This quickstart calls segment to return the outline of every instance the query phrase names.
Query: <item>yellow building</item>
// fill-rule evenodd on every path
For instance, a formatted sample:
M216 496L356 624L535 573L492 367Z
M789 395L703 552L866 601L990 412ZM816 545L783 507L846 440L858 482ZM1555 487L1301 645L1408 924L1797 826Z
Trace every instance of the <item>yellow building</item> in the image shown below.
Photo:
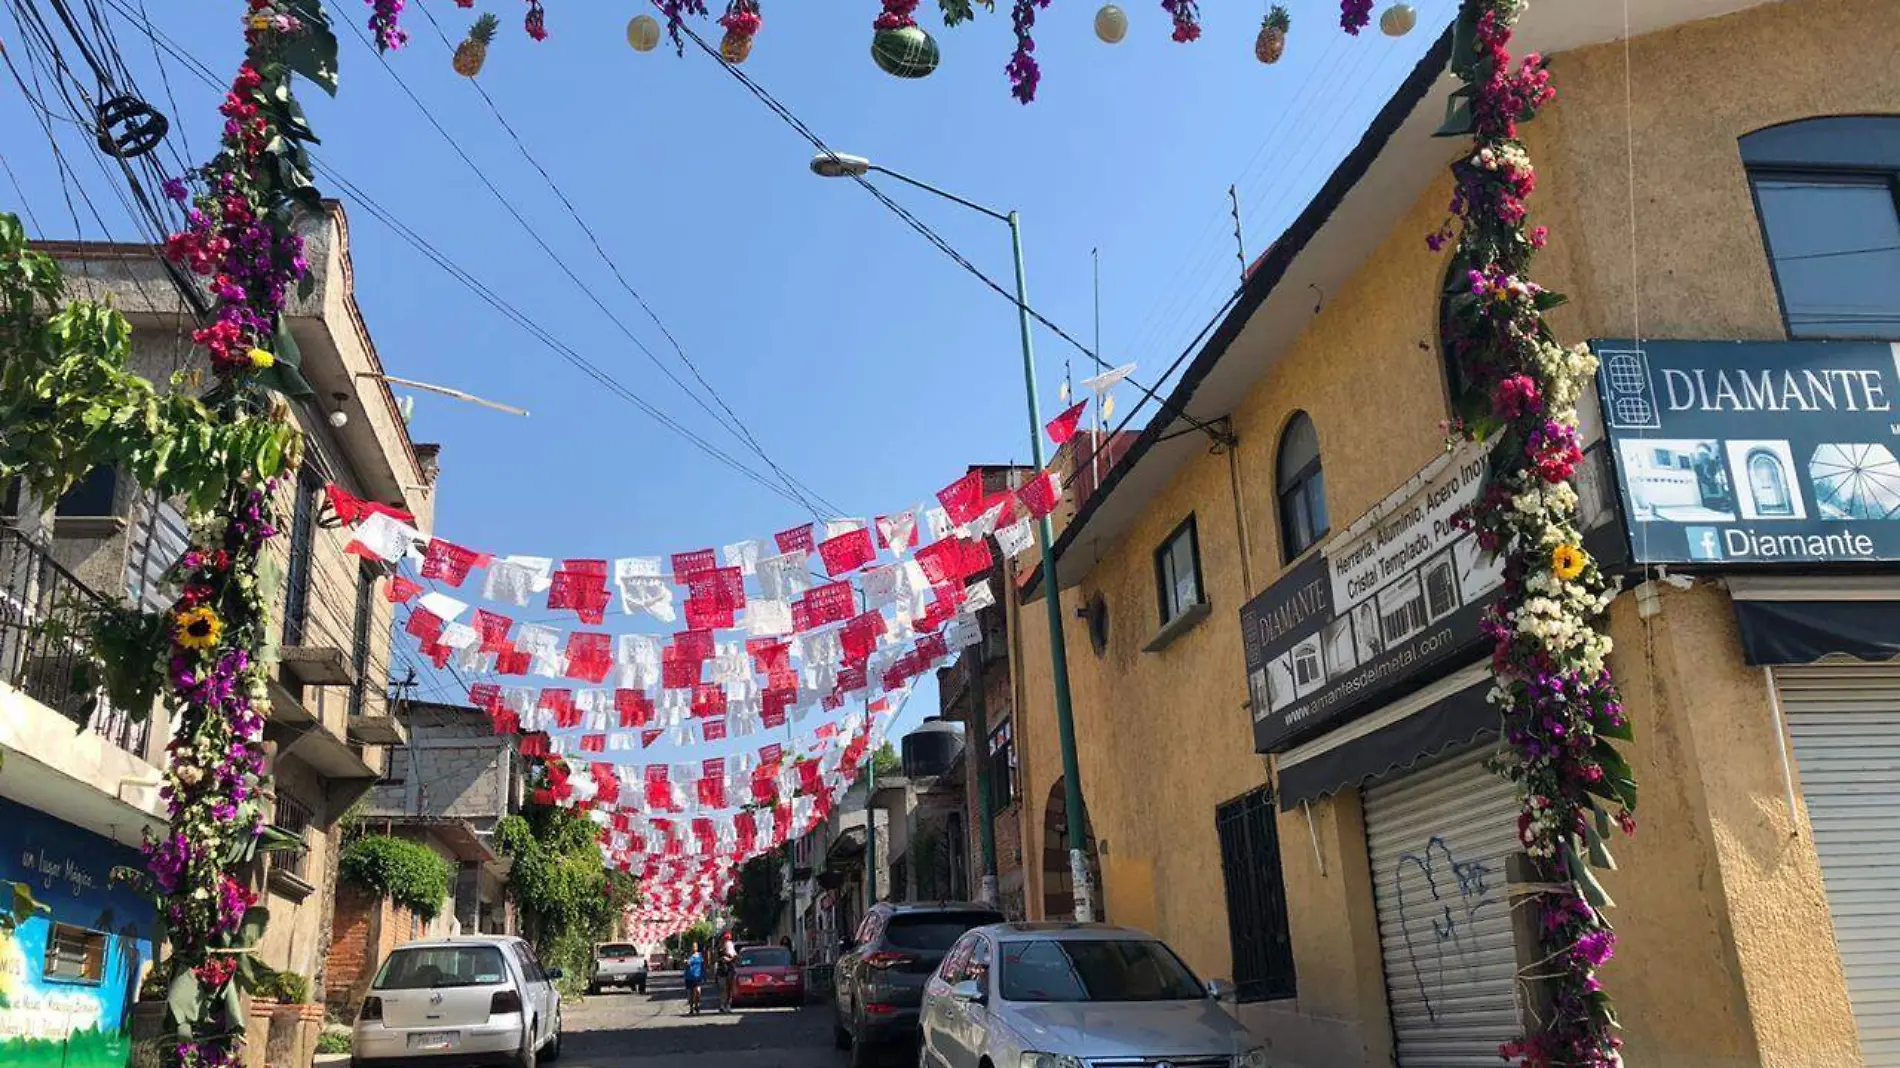
M1620 6L1532 1L1516 49L1551 53L1558 97L1524 133L1540 178L1532 213L1551 233L1533 277L1572 299L1551 315L1561 340L1594 342L1613 419L1586 397L1584 509L1604 563L1632 560L1610 616L1614 670L1638 736L1627 750L1643 793L1636 836L1613 843L1621 868L1604 876L1622 946L1604 978L1619 1007L1629 1064L1692 1067L1900 1065L1900 645L1900 471L1891 437L1900 426L1900 198L1900 17L1891 0L1652 0ZM1159 934L1203 974L1237 979L1240 1015L1287 1065L1487 1064L1537 1008L1535 941L1515 900L1518 798L1481 760L1496 747L1497 717L1483 704L1488 647L1471 624L1486 595L1486 562L1440 521L1473 491L1441 430L1455 387L1437 343L1448 256L1426 247L1452 193L1446 166L1467 142L1432 138L1452 87L1441 39L1261 263L1139 439L1062 529L1057 548L1080 772L1105 917ZM1013 666L1029 910L1056 915L1071 900L1048 645L1038 611L1025 617ZM1043 575L1018 575L1026 599L1044 596Z

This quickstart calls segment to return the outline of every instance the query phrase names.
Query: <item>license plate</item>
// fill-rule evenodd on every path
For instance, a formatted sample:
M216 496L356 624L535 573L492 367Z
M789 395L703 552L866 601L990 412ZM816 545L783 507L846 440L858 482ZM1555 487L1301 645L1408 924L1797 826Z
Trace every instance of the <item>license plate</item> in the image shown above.
M408 1048L412 1050L432 1051L450 1049L456 1044L457 1032L451 1031L441 1031L439 1032L420 1032L408 1036Z

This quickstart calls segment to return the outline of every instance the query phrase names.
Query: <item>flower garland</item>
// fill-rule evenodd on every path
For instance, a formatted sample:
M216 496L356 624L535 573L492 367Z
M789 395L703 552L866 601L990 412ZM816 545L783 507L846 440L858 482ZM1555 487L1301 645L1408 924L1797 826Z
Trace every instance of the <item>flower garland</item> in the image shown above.
M545 11L541 0L527 0L528 10L524 18L524 30L530 38L538 42L546 40L548 34L545 23Z
M1012 83L1012 94L1024 105L1034 100L1040 77L1040 68L1033 56L1035 45L1032 34L1038 9L1047 7L1051 0L1016 0L1012 12L1012 24L1017 43L1015 50L1005 69Z
M874 30L882 32L917 26L914 14L920 0L882 0L882 10L873 23Z
M1172 39L1179 43L1189 43L1199 39L1202 32L1197 0L1162 0L1162 6L1170 15L1173 27Z
M681 34L681 28L687 15L697 15L703 17L708 14L704 0L655 0L666 19L667 31L671 40L675 43L677 52L683 56L684 40Z
M375 36L379 50L384 52L399 49L407 43L407 33L399 25L400 15L404 7L405 0L366 0L374 9L367 25Z
M1347 34L1356 36L1369 24L1373 7L1373 0L1341 0L1341 11L1340 26Z
M1452 69L1462 80L1445 133L1473 133L1473 151L1453 165L1455 185L1450 211L1460 221L1444 341L1471 387L1453 426L1467 439L1493 441L1489 484L1478 505L1463 517L1484 548L1504 555L1504 593L1485 621L1496 679L1490 699L1502 709L1504 742L1497 765L1523 792L1518 835L1545 886L1536 925L1545 951L1538 977L1548 984L1552 1011L1540 1030L1500 1047L1500 1055L1526 1065L1607 1068L1622 1064L1614 1009L1596 974L1613 955L1616 938L1602 912L1611 903L1589 869L1613 866L1606 844L1614 824L1633 834L1636 787L1628 764L1612 742L1633 736L1606 663L1612 643L1601 627L1615 590L1582 546L1573 478L1581 457L1576 401L1596 362L1586 348L1557 345L1543 314L1563 300L1526 277L1534 254L1547 241L1544 230L1525 226L1535 175L1517 129L1554 96L1542 59L1533 52L1514 67L1508 45L1525 0L1464 0ZM1450 221L1426 240L1436 250L1453 237Z
M241 993L254 990L262 977L251 954L269 917L238 875L258 852L295 844L265 828L269 787L263 742L268 676L268 610L259 572L264 545L277 533L271 511L277 480L238 479L229 486L213 521L195 524L192 547L173 571L181 589L167 626L166 697L179 716L162 793L168 807L169 834L146 844L150 880L168 931L168 1014L177 1036L166 1061L181 1068L230 1068L239 1064L245 1023ZM186 228L166 240L166 257L205 279L217 303L216 320L193 333L217 376L217 410L228 422L286 421L286 411L271 408L263 387L307 395L294 344L282 318L289 289L309 274L301 239L292 228L299 208L319 208L304 146L314 139L289 88L298 73L333 91L335 42L319 0L248 0L245 57L219 110L225 120L219 153L199 173L203 188L194 199L182 182L167 183L166 195L189 204ZM371 27L383 49L401 47L400 0L372 0Z

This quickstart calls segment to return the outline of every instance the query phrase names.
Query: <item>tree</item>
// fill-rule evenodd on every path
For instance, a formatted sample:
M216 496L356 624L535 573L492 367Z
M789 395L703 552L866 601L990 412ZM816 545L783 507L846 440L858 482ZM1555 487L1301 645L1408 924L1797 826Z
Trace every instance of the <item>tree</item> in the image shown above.
M612 938L616 922L638 898L637 881L624 872L608 870L598 844L596 826L579 812L559 806L528 806L521 814L505 818L496 826L495 839L501 852L513 860L507 890L521 910L525 932L544 961L567 972L564 984L577 990L584 983L595 943Z
M901 758L891 742L887 740L873 753L872 768L874 776L879 778L901 774Z
M703 950L710 947L715 934L715 928L709 920L702 919L685 931L668 937L666 941L666 948L669 955L683 958L690 953L693 946L697 945Z
M750 859L741 868L729 900L736 924L742 937L762 941L770 940L783 909L781 857L778 853L770 853Z

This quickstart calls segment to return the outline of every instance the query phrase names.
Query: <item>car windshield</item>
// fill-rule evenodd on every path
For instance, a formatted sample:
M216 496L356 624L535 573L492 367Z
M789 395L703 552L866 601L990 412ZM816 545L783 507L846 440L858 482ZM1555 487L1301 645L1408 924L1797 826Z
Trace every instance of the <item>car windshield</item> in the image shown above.
M636 947L630 944L618 943L602 944L598 950L598 957L603 958L617 958L638 956L639 952Z
M490 985L507 982L501 950L493 946L432 946L398 949L392 953L375 980L374 988L395 990Z
M963 934L973 928L1003 922L1001 915L985 912L936 912L932 913L898 913L889 920L884 937L892 947L904 950L941 953L948 951Z
M1003 943L1000 994L1006 1001L1033 1002L1120 1002L1194 1000L1206 996L1197 979L1165 944L1150 940L1042 940Z
M741 967L787 967L793 964L790 950L779 947L759 947L743 949L740 953L737 964Z

